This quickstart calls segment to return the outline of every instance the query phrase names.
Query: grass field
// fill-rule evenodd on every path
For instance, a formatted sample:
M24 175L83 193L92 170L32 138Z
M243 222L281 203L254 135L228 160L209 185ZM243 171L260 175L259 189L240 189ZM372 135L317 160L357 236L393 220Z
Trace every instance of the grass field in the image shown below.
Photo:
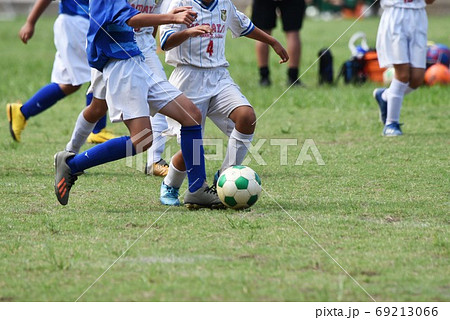
M369 295L378 301L448 301L450 297L449 249L450 177L449 173L450 87L422 88L405 99L401 122L405 122L403 138L382 138L376 105L371 95L376 84L368 83L360 87L348 86L318 87L316 64L302 78L309 88L290 90L259 120L255 140L268 139L260 151L267 165L250 164L261 176L264 190L262 198L250 211L189 211L183 208L168 209L158 203L160 178L147 176L122 161L91 169L74 185L68 207L59 206L53 192L53 153L63 149L70 136L76 118L84 103L84 88L39 116L31 118L19 144L11 142L5 114L0 122L0 301L75 301L145 230L150 228L114 266L81 297L80 301L369 301ZM25 101L38 89L49 81L54 52L51 18L42 18L31 43L22 45L16 35L25 18L10 22L0 22L0 36L2 40L0 106L19 99ZM230 39L226 50L232 75L260 116L286 88L286 66L277 67L277 60L272 53L273 86L269 89L259 89L253 42L248 39ZM320 48L328 46L352 23L347 20L327 22L307 20L302 33L304 46L303 71L314 61ZM335 59L335 69L350 56L346 43L352 33L361 30L367 33L370 43L374 46L378 19L367 19L356 24L332 49ZM294 165L305 139L313 139L326 163L323 167L311 161L299 166ZM450 18L430 18L429 39L449 44ZM290 146L286 165L280 165L280 147L269 143L269 139L298 139L299 146ZM209 180L222 161L208 161L207 170ZM221 138L222 134L208 123L206 138ZM109 125L116 133L127 134L122 124ZM356 281L351 279L317 244L321 245ZM172 140L167 146L176 151L176 143Z

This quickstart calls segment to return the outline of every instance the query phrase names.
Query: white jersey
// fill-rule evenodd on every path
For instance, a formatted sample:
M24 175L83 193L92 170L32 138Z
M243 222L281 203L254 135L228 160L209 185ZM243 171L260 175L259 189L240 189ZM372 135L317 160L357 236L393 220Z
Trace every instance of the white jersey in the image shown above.
M381 7L384 8L392 7L403 8L418 9L425 8L426 5L425 0L381 0Z
M153 14L159 13L160 7L163 0L128 0L128 3L134 8L143 13L155 13ZM145 27L143 28L137 28L134 30L136 34L143 33L147 33L152 34L154 30L154 27Z
M174 66L187 65L203 68L228 67L229 65L225 56L225 45L227 29L231 30L233 37L238 37L247 35L254 29L254 25L246 15L238 11L230 0L214 0L207 6L199 0L173 0L169 5L168 10L182 6L192 6L194 11L198 14L196 21L188 27L202 25L209 25L213 30L211 34L190 38L177 47L166 52L166 63ZM170 35L176 32L184 30L188 28L184 25L176 24L164 25L160 27L161 46L164 50L164 45Z

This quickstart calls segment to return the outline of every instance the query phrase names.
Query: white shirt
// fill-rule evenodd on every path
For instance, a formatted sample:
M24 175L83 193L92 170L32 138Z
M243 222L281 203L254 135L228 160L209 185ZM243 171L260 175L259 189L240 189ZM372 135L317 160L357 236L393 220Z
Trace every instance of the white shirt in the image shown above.
M128 3L134 8L143 13L160 13L159 11L162 1L163 0L128 0ZM152 34L153 33L154 27L145 27L143 28L137 28L134 30L136 34L143 33L148 33Z
M426 5L425 0L381 0L381 7L383 8L392 7L403 8L418 9L425 8Z
M182 6L192 6L194 11L198 14L196 21L189 27L205 24L209 25L213 30L212 34L208 34L188 39L178 46L166 52L166 63L174 66L185 65L189 65L201 68L206 68L225 67L229 66L225 56L225 45L227 29L231 30L233 37L238 37L247 35L254 29L254 25L246 15L238 11L230 0L214 0L207 6L199 0L173 0L169 5L168 10ZM173 33L187 29L185 25L173 24L160 26L161 47L164 49L164 45L167 40Z

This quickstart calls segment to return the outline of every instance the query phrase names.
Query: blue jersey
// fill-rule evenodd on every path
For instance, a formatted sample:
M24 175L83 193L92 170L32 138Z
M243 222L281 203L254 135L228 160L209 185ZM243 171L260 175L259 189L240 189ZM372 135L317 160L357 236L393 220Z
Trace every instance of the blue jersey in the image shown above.
M78 15L86 18L89 19L89 14L88 16L89 8L89 0L61 0L59 7L59 13L62 14L66 14L74 16L74 15Z
M87 37L87 52L89 65L97 70L102 71L107 62L111 59L117 59L124 60L137 55L141 54L134 37L134 32L132 28L126 24L129 19L140 13L139 11L129 5L126 0L97 0L89 2L89 8L91 16L89 29Z

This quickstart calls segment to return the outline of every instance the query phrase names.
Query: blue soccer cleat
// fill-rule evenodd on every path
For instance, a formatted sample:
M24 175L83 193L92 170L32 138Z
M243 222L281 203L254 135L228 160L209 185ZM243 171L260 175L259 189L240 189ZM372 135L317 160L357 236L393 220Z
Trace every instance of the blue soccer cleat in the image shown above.
M385 126L382 133L383 136L389 136L387 137L395 136L399 136L403 135L402 131L400 127L401 124L397 122L393 122Z
M172 206L180 206L180 202L178 198L179 194L179 188L172 187L165 184L164 185L164 180L161 185L160 192L160 201L163 205Z
M384 124L386 123L387 113L387 101L383 100L382 95L386 88L378 88L373 91L373 96L376 100L379 106L380 116L380 121Z

